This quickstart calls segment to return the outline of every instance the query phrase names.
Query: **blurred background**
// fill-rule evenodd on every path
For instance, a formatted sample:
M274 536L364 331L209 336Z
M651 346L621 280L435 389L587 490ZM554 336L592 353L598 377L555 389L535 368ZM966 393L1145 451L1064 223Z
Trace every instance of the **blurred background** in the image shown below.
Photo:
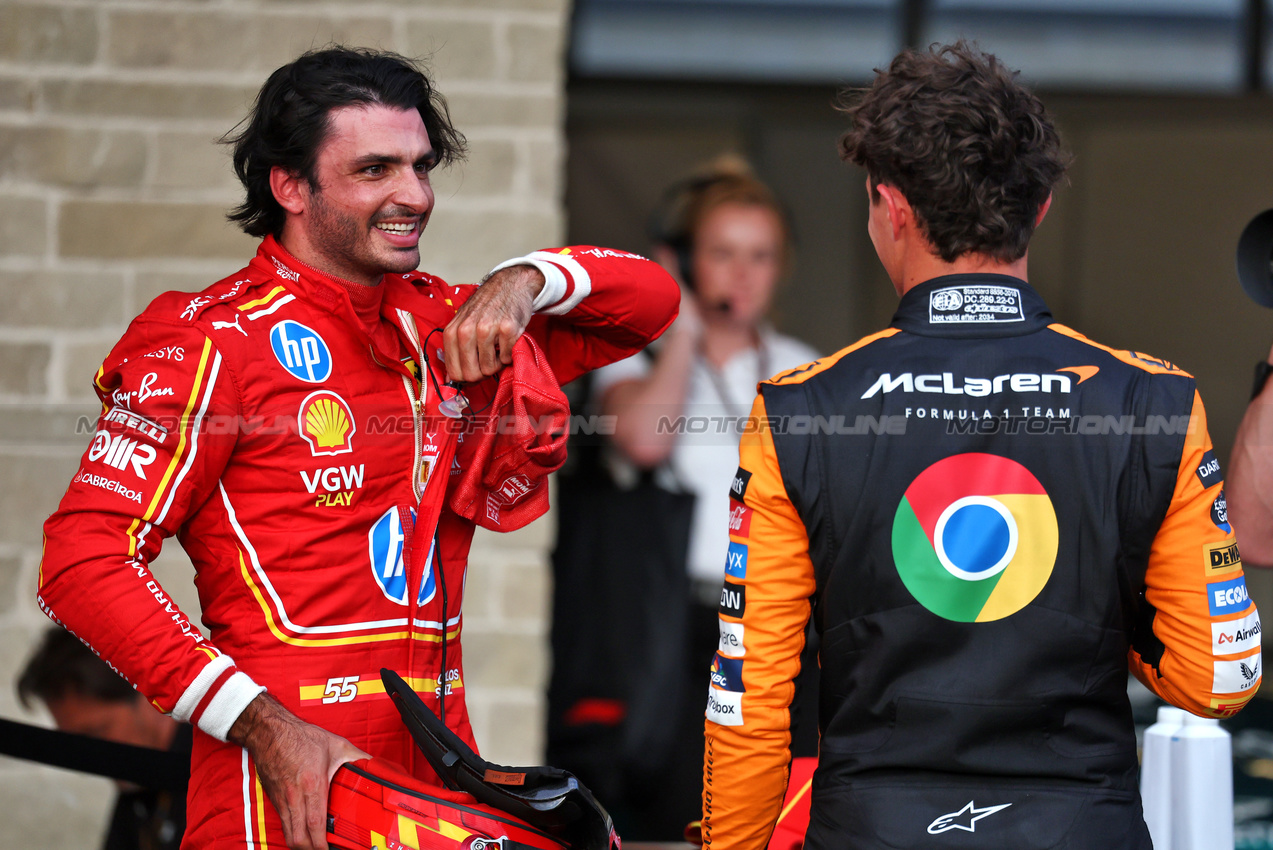
M575 0L0 0L0 716L47 723L18 705L10 685L45 622L34 601L42 521L55 507L92 432L91 375L132 316L165 289L197 290L242 266L255 244L223 222L239 191L217 138L238 123L268 72L308 48L336 41L391 49L428 60L472 149L468 163L436 176L438 204L423 243L424 268L455 282L473 281L497 261L541 246L581 242L645 252L647 215L669 184L725 150L744 155L790 210L796 237L794 273L778 297L777 328L830 352L887 323L896 301L867 240L862 173L839 162L834 141L845 126L832 107L840 87L863 84L902 47L969 37L1023 72L1055 114L1076 164L1032 246L1031 278L1059 318L1106 344L1145 351L1175 361L1197 376L1220 457L1226 457L1249 392L1252 365L1273 341L1273 314L1247 303L1237 285L1232 253L1243 224L1273 203L1273 5L1264 0ZM500 763L536 762L542 751L551 520L514 535L478 537L466 593L466 655L475 732L486 756ZM7 803L0 845L95 846L110 799L110 783L0 758L0 799ZM197 610L185 557L171 545L156 570L187 611ZM1258 604L1273 604L1273 576L1248 579Z

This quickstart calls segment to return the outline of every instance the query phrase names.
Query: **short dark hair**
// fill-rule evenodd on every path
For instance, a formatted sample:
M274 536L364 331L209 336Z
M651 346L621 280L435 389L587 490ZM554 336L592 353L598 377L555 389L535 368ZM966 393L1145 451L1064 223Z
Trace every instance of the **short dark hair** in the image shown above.
M449 164L463 158L466 146L464 137L452 126L445 101L417 64L395 53L339 46L310 51L272 73L260 91L247 118L220 141L233 147L233 169L246 190L246 199L227 216L251 236L280 235L286 216L270 188L270 171L275 165L304 177L315 191L318 187L315 171L316 156L329 131L331 110L342 106L375 104L419 111L439 164Z
M866 168L874 201L878 198L875 187L882 183L900 191L915 211L929 241L946 263L969 252L1011 263L1025 254L1039 211L1055 185L1062 179L1070 160L1052 120L1040 100L1016 79L1018 75L995 58L962 40L954 44L901 52L868 88L849 90L842 96L840 109L852 119L852 128L839 139L841 158Z
M66 629L53 625L45 633L40 643L18 678L16 691L23 706L30 709L32 700L39 699L47 705L70 694L74 694L107 702L130 702L141 696L103 660Z

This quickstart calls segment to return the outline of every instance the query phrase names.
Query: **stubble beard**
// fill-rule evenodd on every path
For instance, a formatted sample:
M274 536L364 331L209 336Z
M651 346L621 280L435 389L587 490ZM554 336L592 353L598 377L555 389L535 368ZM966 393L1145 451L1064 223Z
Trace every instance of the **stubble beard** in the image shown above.
M334 275L356 282L371 280L374 286L384 274L412 272L419 266L420 258L418 244L409 249L400 249L386 244L377 249L374 242L374 220L364 221L327 204L320 188L313 192L310 210L313 216L313 233L314 247L321 252L332 266Z

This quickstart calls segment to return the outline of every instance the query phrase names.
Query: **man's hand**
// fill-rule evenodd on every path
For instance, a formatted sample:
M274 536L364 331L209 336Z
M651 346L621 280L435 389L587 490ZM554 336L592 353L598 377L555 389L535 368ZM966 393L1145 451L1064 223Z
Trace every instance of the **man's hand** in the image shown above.
M299 719L265 692L250 703L231 728L228 739L246 748L253 758L263 788L279 814L288 847L294 850L327 850L328 845L325 838L328 795L331 779L341 764L370 757L345 739Z
M494 374L511 362L513 345L525 329L533 314L532 303L545 284L543 274L533 266L519 265L501 270L486 280L462 306L443 332L445 360L449 380L465 382L477 381Z

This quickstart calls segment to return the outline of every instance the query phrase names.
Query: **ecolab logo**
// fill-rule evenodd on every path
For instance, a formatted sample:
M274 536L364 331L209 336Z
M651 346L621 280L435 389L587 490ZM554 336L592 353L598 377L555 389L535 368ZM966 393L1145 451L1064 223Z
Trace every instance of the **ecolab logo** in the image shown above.
M1071 393L1072 389L1072 378L1067 375L1052 373L1015 373L998 375L991 378L962 377L959 386L952 372L916 375L910 372L903 373L895 377L886 371L876 381L860 398L865 399L899 390L908 393L915 392L982 397L1005 392L1005 388L1016 393L1049 392ZM1079 378L1079 384L1096 373L1096 367L1068 367L1058 371L1073 371Z

